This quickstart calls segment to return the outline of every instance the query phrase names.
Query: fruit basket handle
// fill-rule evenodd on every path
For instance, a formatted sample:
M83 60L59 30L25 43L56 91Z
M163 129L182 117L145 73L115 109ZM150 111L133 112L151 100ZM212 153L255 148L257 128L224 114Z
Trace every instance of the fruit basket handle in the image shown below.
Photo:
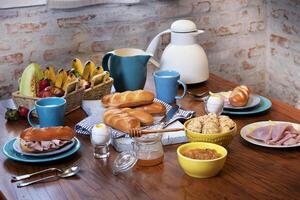
M93 88L93 87L102 83L103 83L103 81L104 77L107 72L105 71L100 74L94 76L91 81L91 88Z
M77 91L79 87L79 81L77 80L74 81L68 84L67 88L65 92L65 96L68 96L66 95L74 91Z

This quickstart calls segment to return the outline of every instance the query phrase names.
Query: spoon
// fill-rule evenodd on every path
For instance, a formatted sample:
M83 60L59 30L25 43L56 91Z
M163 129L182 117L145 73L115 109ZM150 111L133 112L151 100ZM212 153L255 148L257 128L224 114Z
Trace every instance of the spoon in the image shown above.
M65 178L75 175L79 172L80 169L79 166L75 166L71 167L65 170L61 173L55 175L49 176L39 179L28 182L18 183L17 186L18 188L30 185L36 183L40 182L54 178Z
M208 93L208 91L207 91L200 93L196 93L189 91L187 91L187 93L195 98L201 98L207 95Z

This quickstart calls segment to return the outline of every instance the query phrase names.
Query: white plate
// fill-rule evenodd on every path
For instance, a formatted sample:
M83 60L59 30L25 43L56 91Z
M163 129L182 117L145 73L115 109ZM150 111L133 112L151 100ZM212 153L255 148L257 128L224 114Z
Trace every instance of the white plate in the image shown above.
M300 147L300 143L298 143L294 145L287 146L281 145L270 145L260 141L254 139L246 136L247 133L251 131L253 131L257 128L270 125L274 125L278 123L288 123L292 125L293 127L299 131L300 129L300 124L293 123L289 122L277 121L263 121L259 122L253 123L245 126L241 129L240 134L242 138L251 143L259 146L275 148L285 148Z
M230 105L229 101L227 102L225 102L224 107L224 109L229 109L236 110L247 109L252 108L260 104L261 99L260 99L258 95L250 95L248 102L245 106L241 107L235 107L231 105Z
M70 149L71 149L75 142L75 139L72 139L70 143L61 148L54 151L47 152L43 153L35 153L23 152L20 146L20 142L19 137L18 140L17 138L13 144L13 149L17 152L23 155L30 156L40 157L45 156L49 156L57 154L62 153Z

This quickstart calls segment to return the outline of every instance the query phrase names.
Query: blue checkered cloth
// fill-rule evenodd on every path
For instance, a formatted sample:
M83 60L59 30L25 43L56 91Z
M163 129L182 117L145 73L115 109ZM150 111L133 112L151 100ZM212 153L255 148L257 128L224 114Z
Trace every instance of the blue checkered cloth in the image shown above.
M103 122L102 118L98 115L92 114L94 115L89 116L81 121L75 125L75 131L80 134L86 135L90 135L92 129L95 124L101 123ZM182 119L182 118L186 119L190 119L196 113L193 111L188 111L180 109L178 111L173 117L170 121L175 121L178 119ZM129 137L127 133L111 128L112 137L115 138L125 137ZM154 101L162 103L166 108L167 112L172 108L172 106L160 100L156 99ZM154 127L156 125L147 127L147 129L150 129Z

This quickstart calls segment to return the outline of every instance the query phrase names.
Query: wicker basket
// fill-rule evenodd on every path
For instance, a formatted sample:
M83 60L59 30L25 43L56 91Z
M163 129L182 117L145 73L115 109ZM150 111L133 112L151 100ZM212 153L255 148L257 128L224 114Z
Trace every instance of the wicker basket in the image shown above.
M94 76L93 79L91 81L91 87L85 90L84 89L84 93L83 100L96 100L101 99L104 95L112 93L111 92L111 88L113 84L113 80L110 76L109 80L103 81L104 77L108 72L102 72L104 73Z
M67 114L79 108L80 108L82 99L84 94L84 89L79 87L79 81L77 80L68 85L67 90L66 90L64 95L63 98L65 98L67 103L66 106L66 110L65 114ZM34 106L36 101L40 99L41 98L36 97L32 97L24 96L20 95L19 91L15 91L17 92L12 93L12 98L14 101L17 107L21 106L21 105L26 107L30 109Z
M208 134L198 133L192 131L187 128L188 123L193 119L190 119L184 123L184 127L186 135L190 142L206 142L213 143L226 147L229 145L236 134L237 132L237 127L235 123L235 125L229 132L223 133Z

